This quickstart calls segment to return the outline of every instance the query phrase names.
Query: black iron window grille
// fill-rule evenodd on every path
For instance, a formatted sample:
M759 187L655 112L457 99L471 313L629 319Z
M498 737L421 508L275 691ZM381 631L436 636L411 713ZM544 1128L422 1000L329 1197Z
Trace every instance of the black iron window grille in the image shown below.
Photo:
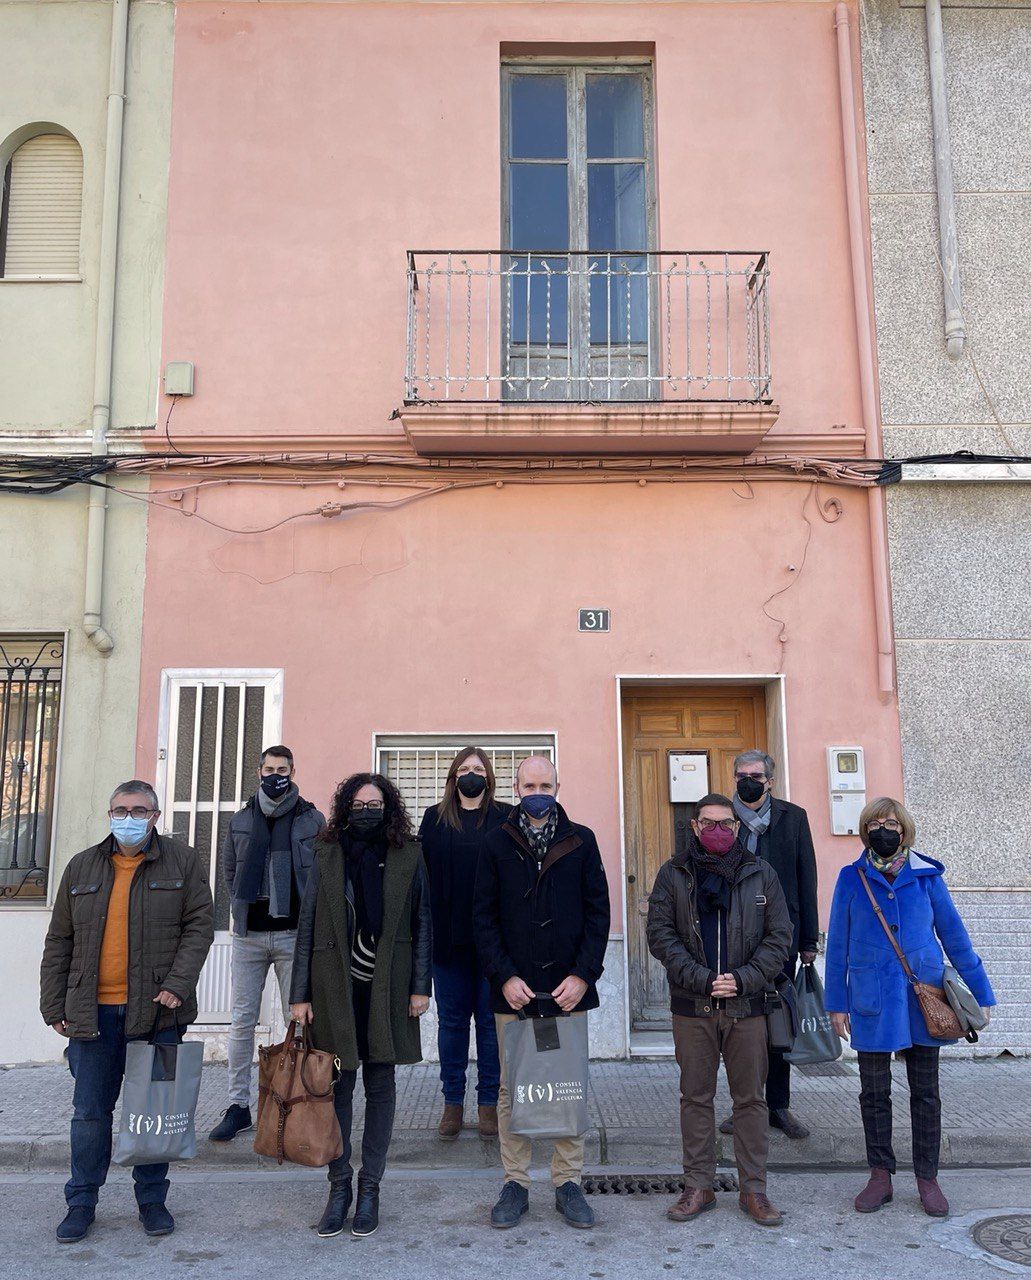
M61 705L64 646L63 637L38 635L18 636L0 636L0 858L0 901L37 902L46 901L52 837L59 720Z

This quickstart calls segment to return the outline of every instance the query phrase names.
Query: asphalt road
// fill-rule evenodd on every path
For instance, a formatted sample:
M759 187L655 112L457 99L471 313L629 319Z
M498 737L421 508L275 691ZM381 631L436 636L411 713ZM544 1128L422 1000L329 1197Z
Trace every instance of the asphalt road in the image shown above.
M833 1274L837 1280L891 1275L894 1280L990 1280L1006 1273L945 1243L962 1246L968 1237L963 1225L935 1223L921 1212L909 1173L896 1178L896 1201L878 1214L860 1217L850 1207L860 1180L856 1172L786 1173L771 1178L770 1196L786 1213L782 1228L758 1228L738 1210L736 1194L720 1193L718 1208L692 1223L675 1226L663 1217L669 1196L591 1196L599 1221L594 1232L573 1231L556 1215L549 1184L534 1184L529 1215L512 1232L491 1231L486 1218L499 1185L497 1175L407 1171L388 1177L383 1186L381 1228L373 1238L320 1241L310 1227L321 1211L325 1185L322 1175L303 1172L183 1172L175 1178L168 1205L178 1220L173 1236L149 1241L138 1224L127 1173L117 1170L102 1195L97 1223L83 1245L58 1246L53 1231L63 1212L60 1174L0 1174L0 1277L21 1280L90 1276L163 1278L195 1276L252 1279L258 1275L357 1275L362 1280L516 1280L553 1276L579 1280L640 1280L670 1274L702 1280L748 1277L777 1280ZM990 1217L995 1209L1031 1208L1031 1170L967 1170L946 1171L941 1180L956 1214Z

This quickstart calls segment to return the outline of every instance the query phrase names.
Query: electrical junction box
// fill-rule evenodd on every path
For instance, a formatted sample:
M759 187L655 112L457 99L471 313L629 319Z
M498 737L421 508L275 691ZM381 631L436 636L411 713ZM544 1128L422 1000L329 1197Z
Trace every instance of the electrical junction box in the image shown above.
M668 752L670 791L670 803L694 803L709 793L709 764L707 752Z
M164 378L164 393L169 396L192 396L194 392L194 364L190 362L169 362L166 366Z
M863 748L854 746L849 747L827 747L827 760L832 833L836 835L858 835L859 817L866 803L865 765Z

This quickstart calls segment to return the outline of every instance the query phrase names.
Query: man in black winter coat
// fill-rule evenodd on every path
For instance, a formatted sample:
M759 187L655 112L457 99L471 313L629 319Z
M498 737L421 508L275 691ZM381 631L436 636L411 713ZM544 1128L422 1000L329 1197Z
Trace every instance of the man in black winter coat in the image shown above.
M596 983L602 973L610 923L608 886L595 835L587 827L572 823L557 801L558 777L551 759L532 755L520 765L516 780L517 805L504 824L486 837L477 875L474 903L474 935L483 968L489 982L497 1024L502 1071L498 1110L499 1143L505 1174L504 1188L490 1219L497 1228L513 1227L528 1209L530 1140L510 1132L511 1103L505 1071L504 1028L524 1010L536 1016L582 1015L599 1004ZM580 1188L585 1143L581 1137L555 1140L552 1170L557 1209L571 1226L593 1227L594 1218Z
M736 789L733 799L734 811L741 823L741 841L748 851L767 861L776 871L785 895L793 929L791 948L782 978L793 982L798 960L810 965L816 959L819 934L816 860L807 814L800 806L772 797L771 790L776 761L763 751L749 750L734 758ZM790 1111L790 1065L781 1050L770 1050L766 1090L770 1125L796 1140L809 1137L809 1130ZM734 1131L730 1116L720 1126L723 1133Z

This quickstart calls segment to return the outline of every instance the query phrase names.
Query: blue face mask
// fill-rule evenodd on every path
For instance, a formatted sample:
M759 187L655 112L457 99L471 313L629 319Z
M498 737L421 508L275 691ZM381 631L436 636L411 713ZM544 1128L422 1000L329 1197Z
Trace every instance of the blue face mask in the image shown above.
M556 807L557 801L555 794L539 793L534 793L521 797L520 802L521 806L528 816L538 820L547 816Z
M120 846L127 847L136 847L142 844L147 837L150 825L150 819L138 819L130 816L122 819L111 818L111 832Z

